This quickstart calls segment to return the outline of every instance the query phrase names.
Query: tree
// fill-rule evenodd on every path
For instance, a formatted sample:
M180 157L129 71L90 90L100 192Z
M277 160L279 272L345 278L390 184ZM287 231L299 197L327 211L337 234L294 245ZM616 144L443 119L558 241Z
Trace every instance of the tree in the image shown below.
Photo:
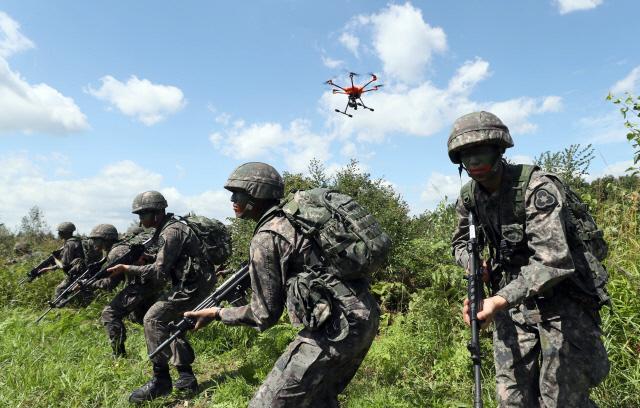
M51 235L50 229L45 220L44 212L37 206L32 206L27 215L22 217L18 235L24 236L31 240L42 240L46 237Z
M620 112L625 120L624 124L628 131L626 136L629 142L631 143L634 150L633 159L634 165L626 170L633 175L636 175L640 173L640 168L639 164L640 160L640 123L631 121L630 117L640 118L640 96L635 97L629 93L625 93L626 98L616 98L611 94L608 95L606 99L620 106Z
M566 183L572 188L579 189L585 187L585 176L589 174L588 170L594 157L594 150L591 144L583 147L579 144L573 144L561 151L557 152L552 152L548 151L544 152L534 159L535 164L539 166L542 170L556 174Z

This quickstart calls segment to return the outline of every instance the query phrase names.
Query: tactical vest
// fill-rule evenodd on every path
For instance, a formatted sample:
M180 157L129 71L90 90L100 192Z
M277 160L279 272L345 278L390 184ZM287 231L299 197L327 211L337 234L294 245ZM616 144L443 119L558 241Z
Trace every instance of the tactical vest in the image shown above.
M596 308L611 302L606 290L608 274L601 262L606 258L608 252L607 245L603 237L603 232L599 230L585 203L555 175L547 174L554 182L563 196L563 218L568 241L576 272L570 277L571 285L565 285L572 296ZM477 212L475 196L477 184L473 179L463 186L460 193L463 204L468 211L473 211L480 219L484 236L488 239L492 258L508 270L510 265L518 270L529 262L529 258L532 254L527 244L525 194L534 171L540 170L538 166L530 165L505 165L504 179L500 189L500 232L493 231L486 220ZM507 283L515 277L507 273L504 278Z

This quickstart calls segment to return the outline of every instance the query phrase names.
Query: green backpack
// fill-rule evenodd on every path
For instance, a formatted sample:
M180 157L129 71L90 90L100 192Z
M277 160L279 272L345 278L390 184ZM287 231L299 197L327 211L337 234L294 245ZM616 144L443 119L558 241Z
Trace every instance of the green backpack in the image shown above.
M309 190L292 192L281 202L280 206L285 216L307 236L311 238L320 248L324 265L328 272L343 280L355 280L369 277L382 266L392 245L391 240L372 215L349 196L327 188L317 188Z
M231 254L232 250L232 243L230 233L223 223L215 219L193 214L189 214L182 217L176 217L182 222L186 224L195 234L199 238L203 245L203 250L208 262L212 265L222 265L228 258Z
M608 303L610 299L606 291L606 285L608 281L608 273L601 263L608 255L608 246L604 238L603 231L599 229L589 210L588 205L583 202L578 195L559 178L551 174L547 174L553 179L564 197L565 212L567 221L565 225L570 248L573 254L578 256L574 261L577 265L581 275L571 277L575 284L584 293L597 299L599 306ZM501 216L504 224L518 223L523 226L523 230L526 237L525 210L524 196L533 172L540 169L536 165L514 165L512 175L513 185L504 201L514 202L511 213L502 213ZM475 195L476 182L471 180L462 187L461 196L463 204L467 210L472 211L476 208Z

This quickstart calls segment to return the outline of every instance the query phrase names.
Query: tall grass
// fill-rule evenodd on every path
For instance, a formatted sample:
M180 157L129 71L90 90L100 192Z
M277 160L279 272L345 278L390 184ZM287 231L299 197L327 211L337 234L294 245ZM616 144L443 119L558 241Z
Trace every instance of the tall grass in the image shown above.
M472 373L467 344L469 332L460 319L460 309L465 293L462 271L454 266L447 246L454 219L451 207L444 207L412 220L409 238L396 250L389 275L400 277L391 282L377 282L378 293L386 302L380 332L362 366L340 399L344 407L470 407L472 399ZM0 369L0 407L126 407L129 393L149 379L150 371L141 327L127 321L129 358L112 359L107 338L99 321L100 310L113 294L103 293L88 308L55 310L38 325L32 323L44 308L62 274L56 271L26 286L18 287L16 283L37 260L0 267ZM640 204L638 189L618 189L609 185L605 199L592 196L597 221L604 229L611 249L606 265L610 273L609 290L614 307L603 311L603 331L612 366L609 376L592 394L600 407L631 408L640 406L640 228L638 209ZM194 368L201 385L200 394L188 398L177 393L145 405L151 407L244 407L296 331L284 321L262 334L242 327L228 327L215 323L199 332L190 334L197 356ZM485 407L496 406L491 337L488 331L481 336L483 355L483 388ZM48 243L47 250L55 248L55 243Z

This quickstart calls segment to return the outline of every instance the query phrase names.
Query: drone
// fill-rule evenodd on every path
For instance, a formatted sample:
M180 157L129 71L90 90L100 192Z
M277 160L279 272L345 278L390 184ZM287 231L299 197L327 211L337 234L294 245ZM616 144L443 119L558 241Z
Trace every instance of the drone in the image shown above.
M333 94L343 94L348 96L347 104L343 110L335 109L335 112L343 114L349 117L353 117L353 115L346 112L350 108L357 110L359 106L365 109L367 109L373 112L375 110L365 105L361 98L362 94L367 92L376 91L384 85L375 85L367 89L367 87L378 79L376 75L372 73L368 74L372 76L368 82L361 86L354 85L354 77L360 75L350 71L349 76L352 87L343 87L334 83L331 79L326 81L325 83L334 87Z

